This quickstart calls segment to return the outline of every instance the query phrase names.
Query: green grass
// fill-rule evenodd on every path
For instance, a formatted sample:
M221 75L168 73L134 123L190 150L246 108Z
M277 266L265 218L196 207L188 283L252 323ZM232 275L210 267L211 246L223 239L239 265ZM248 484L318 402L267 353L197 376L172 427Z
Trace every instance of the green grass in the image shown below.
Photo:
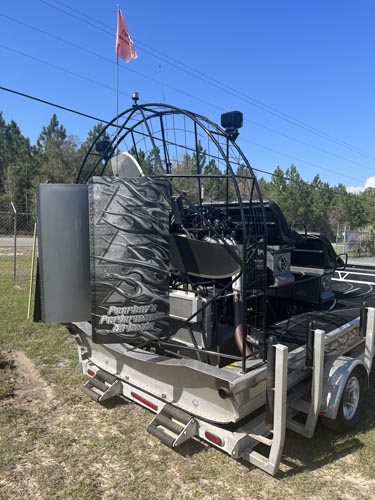
M29 280L30 276L32 257L32 247L19 247L16 251L15 267L14 264L14 255L12 247L0 247L0 281L13 280L15 271L16 280Z
M176 452L169 449L148 434L145 429L153 416L147 410L123 400L111 401L104 405L98 405L83 395L80 390L85 378L75 370L77 359L75 341L64 328L54 325L35 324L26 319L28 282L0 282L0 427L0 499L83 499L87 500L112 499L136 500L251 499L369 499L375 490L375 374L371 376L371 388L364 416L356 430L346 436L338 436L326 430L319 424L314 438L308 441L288 431L282 461L282 470L275 479L247 464L235 461L218 450L193 441L184 444ZM41 374L35 386L30 387L31 377L26 372L22 374L6 360L11 357L10 350L21 350L33 361L35 373Z

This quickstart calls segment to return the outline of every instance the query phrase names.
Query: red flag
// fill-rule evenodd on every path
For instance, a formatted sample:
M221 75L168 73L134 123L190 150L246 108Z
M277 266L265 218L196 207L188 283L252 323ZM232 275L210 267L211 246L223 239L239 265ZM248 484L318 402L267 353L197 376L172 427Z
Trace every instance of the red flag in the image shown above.
M120 9L118 9L118 18L116 38L116 54L120 57L127 63L131 60L138 57L134 47L133 42L130 36L125 23L122 13Z

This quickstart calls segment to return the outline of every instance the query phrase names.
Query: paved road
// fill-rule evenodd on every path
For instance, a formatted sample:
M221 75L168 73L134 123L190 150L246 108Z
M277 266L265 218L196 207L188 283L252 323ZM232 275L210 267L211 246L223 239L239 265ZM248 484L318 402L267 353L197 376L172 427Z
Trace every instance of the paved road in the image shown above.
M348 264L358 266L371 266L375 267L375 257L359 257L353 258L355 257L350 257L348 260Z
M33 244L33 237L27 237L21 236L23 237L17 237L16 242L17 249L18 248L32 248ZM14 240L13 236L9 237L0 236L0 249L3 248L9 248L9 247L13 248L14 244Z

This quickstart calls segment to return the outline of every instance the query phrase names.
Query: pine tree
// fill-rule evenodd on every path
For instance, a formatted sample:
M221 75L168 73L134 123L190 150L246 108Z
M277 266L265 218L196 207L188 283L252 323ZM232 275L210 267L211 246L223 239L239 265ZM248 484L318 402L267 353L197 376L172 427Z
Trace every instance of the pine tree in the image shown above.
M39 165L38 168L38 182L51 182L56 183L63 182L74 182L79 166L79 156L77 152L78 146L78 139L72 135L68 136L65 128L60 124L55 113L48 126L43 128L37 142L37 148L36 153Z
M12 201L19 212L28 211L30 204L30 192L34 171L34 163L29 139L24 137L16 123L12 120L8 125L5 122L0 112L0 210L8 211Z

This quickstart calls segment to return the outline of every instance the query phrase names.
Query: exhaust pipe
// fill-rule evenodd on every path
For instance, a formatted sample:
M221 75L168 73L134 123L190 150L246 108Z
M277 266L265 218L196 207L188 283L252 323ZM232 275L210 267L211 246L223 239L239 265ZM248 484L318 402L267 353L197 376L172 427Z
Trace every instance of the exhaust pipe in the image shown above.
M243 356L245 350L245 356L247 357L252 355L252 352L247 344L244 339L245 336L243 320L244 312L244 303L238 299L241 297L238 293L235 293L233 298L234 304L234 332L236 344L239 351Z

